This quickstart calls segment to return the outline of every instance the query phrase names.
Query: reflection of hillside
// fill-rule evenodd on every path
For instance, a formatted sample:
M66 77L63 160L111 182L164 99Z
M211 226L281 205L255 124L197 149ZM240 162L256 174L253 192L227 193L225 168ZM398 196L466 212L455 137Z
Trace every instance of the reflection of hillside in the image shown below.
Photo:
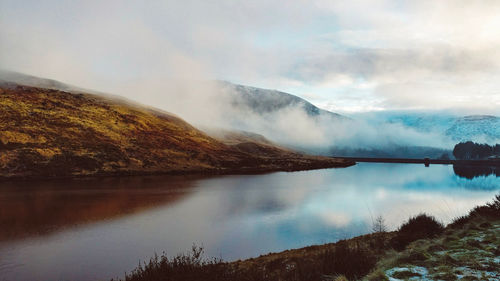
M77 180L66 180L35 182L33 181L6 183L0 183L0 241L17 239L32 236L45 235L67 227L117 218L122 216L139 212L159 206L173 204L189 194L194 180L177 177L126 177L124 178L108 178Z
M472 179L476 177L483 176L496 175L498 178L500 175L500 168L492 166L493 167L483 166L471 166L453 165L453 168L454 172L457 176L469 179Z

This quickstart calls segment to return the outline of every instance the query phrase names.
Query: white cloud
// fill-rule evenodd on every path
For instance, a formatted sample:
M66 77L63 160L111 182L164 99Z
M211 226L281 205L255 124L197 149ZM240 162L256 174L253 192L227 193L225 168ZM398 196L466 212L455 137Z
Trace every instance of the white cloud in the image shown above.
M245 84L287 90L302 96L320 95L315 102L340 111L359 111L377 109L433 108L438 109L458 107L497 112L500 98L500 37L496 35L500 27L500 3L496 1L408 1L384 0L362 1L312 1L294 0L283 3L259 0L255 1L176 1L172 0L148 2L122 1L20 1L0 0L0 67L64 81L81 86L120 94L144 103L160 106L170 103L170 87L165 86L165 81L176 79L186 80L223 79Z

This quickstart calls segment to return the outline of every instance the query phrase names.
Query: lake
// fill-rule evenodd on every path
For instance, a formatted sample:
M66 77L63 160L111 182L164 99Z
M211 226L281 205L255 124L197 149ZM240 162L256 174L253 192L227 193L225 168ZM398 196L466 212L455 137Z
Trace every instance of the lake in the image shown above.
M232 260L258 256L265 253L335 241L371 232L372 220L381 214L390 230L394 229L411 216L424 212L435 216L444 223L448 223L455 217L466 214L471 208L489 201L500 191L500 178L494 173L464 176L455 173L453 166L437 165L361 163L352 167L287 173L281 172L258 175L243 175L208 177L161 176L8 182L0 183L0 280L108 280L114 277L121 277L154 254L165 252L170 255L189 250L194 243L204 247L207 255Z

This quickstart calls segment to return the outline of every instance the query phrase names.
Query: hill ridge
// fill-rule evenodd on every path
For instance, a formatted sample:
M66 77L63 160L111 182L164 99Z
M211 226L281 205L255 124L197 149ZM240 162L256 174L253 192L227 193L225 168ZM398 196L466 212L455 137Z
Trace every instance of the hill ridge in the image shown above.
M64 91L17 85L13 87L0 87L0 132L0 177L59 177L169 173L237 173L260 172L279 170L296 170L348 166L354 163L323 157L307 156L278 148L270 149L261 149L261 144L256 142L250 145L227 145L209 136L178 117L162 111L92 94L72 93Z

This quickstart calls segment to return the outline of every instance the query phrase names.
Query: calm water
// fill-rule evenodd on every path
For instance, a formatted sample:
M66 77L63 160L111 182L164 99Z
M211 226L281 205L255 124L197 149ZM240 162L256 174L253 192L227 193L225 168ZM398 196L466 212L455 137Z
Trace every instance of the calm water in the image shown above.
M400 164L383 164L363 163L350 168L258 175L227 176L207 178L149 177L9 183L0 183L0 280L106 280L113 277L119 277L155 253L167 252L172 255L189 249L193 243L204 246L208 255L230 260L256 256L264 253L343 239L370 232L372 217L382 215L390 228L394 229L410 216L423 212L430 213L446 223L477 205L491 200L500 190L500 178L494 174L470 179L456 175L452 166Z

